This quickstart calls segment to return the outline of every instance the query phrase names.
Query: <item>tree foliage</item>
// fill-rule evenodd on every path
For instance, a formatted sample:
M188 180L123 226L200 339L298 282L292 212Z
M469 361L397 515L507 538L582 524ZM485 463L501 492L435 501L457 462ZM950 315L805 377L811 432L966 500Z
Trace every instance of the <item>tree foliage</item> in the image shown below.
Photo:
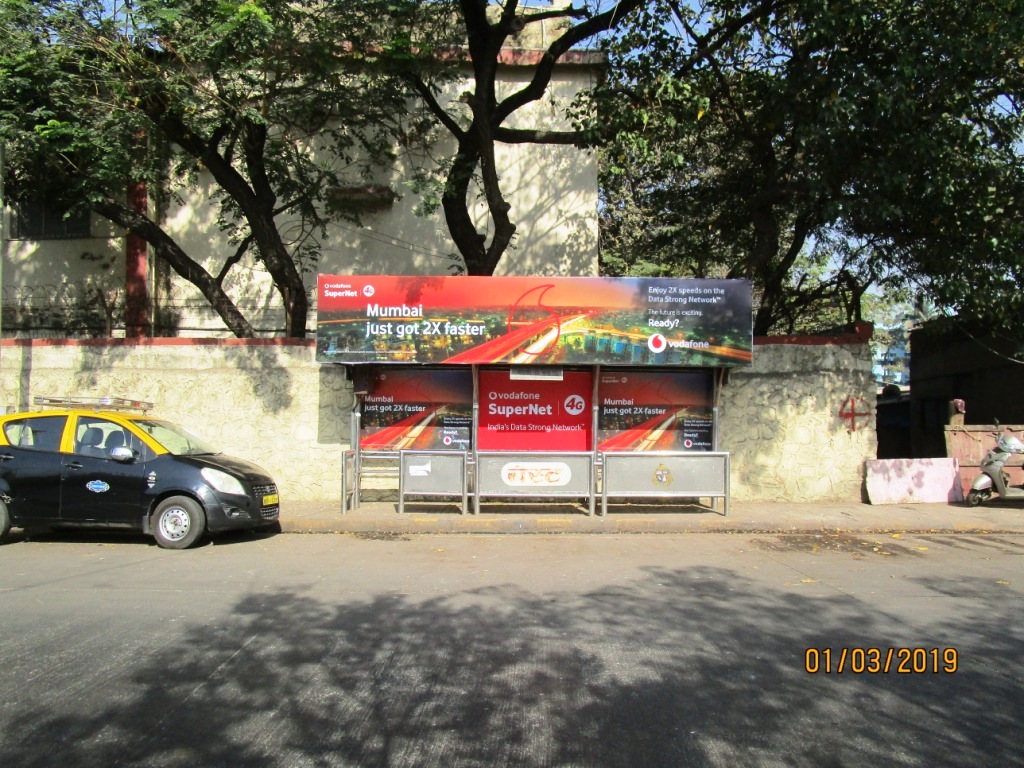
M496 161L496 147L501 144L536 144L579 145L587 142L587 135L574 128L551 130L510 127L510 119L516 112L545 96L556 69L570 50L621 26L646 0L620 0L614 3L591 1L577 5L558 3L545 7L515 0L414 0L415 32L409 36L409 52L400 61L405 78L441 127L455 139L456 152L436 169L443 175L439 200L451 235L471 275L491 275L515 238L516 224L501 184L502 170ZM542 24L555 22L558 30L534 62L520 57L518 66L531 68L521 87L502 94L500 78L504 49L516 47L516 37ZM445 30L442 34L433 29L433 41L448 41L448 49L425 44L418 32L433 23ZM478 192L487 204L487 221L478 224L471 214ZM463 84L462 97L450 102L438 97L453 80Z
M174 270L197 286L236 336L252 336L253 329L224 291L224 280L234 264L254 258L264 265L283 301L286 335L304 337L309 303L302 272L313 267L330 211L329 190L362 177L375 165L390 160L396 137L410 134L404 121L406 92L377 62L390 40L378 21L396 5L385 0L341 0L297 4L281 0L225 0L213 4L194 0L40 0L2 0L0 18L9 34L0 41L0 129L7 151L8 191L26 195L41 178L60 188L68 205L83 205L144 238ZM212 275L200 263L204 254L187 254L153 217L126 204L126 184L144 183L170 200L195 187L203 173L212 178L222 236L237 246L234 254ZM281 220L292 222L286 235Z
M804 330L840 316L856 320L868 285L922 289L941 308L1004 324L1021 315L1021 94L1024 53L1024 8L1011 0L718 0L694 5L677 0L628 0L542 6L521 0L338 0L296 4L280 0L128 0L0 0L0 125L11 193L27 194L42 177L61 189L68 203L83 204L144 238L176 271L198 287L237 336L254 333L223 288L234 265L254 258L265 266L284 302L287 335L304 336L308 302L302 274L313 267L331 210L329 190L366 176L398 148L423 141L420 113L408 110L410 93L455 141L455 152L439 165L438 202L470 274L493 274L517 229L503 190L496 148L504 144L607 144L602 151L602 264L607 273L749 277L758 295L757 332ZM189 192L201 178L212 178L222 236L236 246L235 254L210 273L153 219L126 203L125 187L142 182L168 200ZM581 101L573 130L513 128L515 112L543 97L571 50L614 32L608 81L594 101ZM501 66L510 44L536 24L561 23L518 88L500 88ZM479 191L489 218L480 223L471 216ZM458 80L462 98L441 96ZM298 221L286 234L278 223Z
M866 286L915 287L946 310L1005 324L1021 317L1022 207L1024 200L1021 106L1024 66L1024 7L1012 0L847 0L802 0L758 6L732 0L717 0L692 7L673 0L657 0L618 39L611 79L602 103L602 119L620 128L604 155L602 260L610 274L665 274L751 278L759 300L754 332L790 331L829 308L857 320ZM707 34L726 19L759 16L715 48Z

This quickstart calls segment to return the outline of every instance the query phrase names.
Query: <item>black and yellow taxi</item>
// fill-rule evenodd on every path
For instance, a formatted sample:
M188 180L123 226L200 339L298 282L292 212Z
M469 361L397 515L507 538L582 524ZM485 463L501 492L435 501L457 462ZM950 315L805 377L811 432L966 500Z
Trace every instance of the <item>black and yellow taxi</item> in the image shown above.
M267 472L252 463L226 456L174 423L146 415L153 404L124 398L35 397L36 411L0 416L0 541L15 527L127 529L152 535L159 546L178 550L190 547L206 534L239 529L279 529L279 499L277 486Z

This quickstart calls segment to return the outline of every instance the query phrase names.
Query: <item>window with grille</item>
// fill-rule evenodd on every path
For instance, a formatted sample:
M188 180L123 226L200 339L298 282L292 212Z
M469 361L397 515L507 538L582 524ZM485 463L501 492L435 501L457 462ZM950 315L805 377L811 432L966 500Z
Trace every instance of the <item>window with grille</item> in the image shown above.
M90 214L88 209L69 213L67 208L45 198L31 198L13 201L12 234L13 239L38 240L78 238L90 236Z

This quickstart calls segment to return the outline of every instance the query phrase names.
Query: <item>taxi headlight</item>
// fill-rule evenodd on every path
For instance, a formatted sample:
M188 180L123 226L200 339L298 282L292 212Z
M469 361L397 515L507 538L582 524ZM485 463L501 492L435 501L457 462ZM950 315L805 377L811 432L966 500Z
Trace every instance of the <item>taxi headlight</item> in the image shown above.
M241 495L245 495L244 489L240 481L235 477L222 471L207 467L201 470L202 477L217 491L226 494Z

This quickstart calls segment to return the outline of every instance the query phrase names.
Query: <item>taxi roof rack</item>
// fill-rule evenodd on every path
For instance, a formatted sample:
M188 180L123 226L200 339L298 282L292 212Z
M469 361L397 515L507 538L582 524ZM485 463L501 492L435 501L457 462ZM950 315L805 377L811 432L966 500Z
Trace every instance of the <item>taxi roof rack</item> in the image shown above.
M52 407L64 407L116 411L140 411L145 412L153 409L154 404L150 402L118 397L49 396L34 396L33 401L34 405Z

